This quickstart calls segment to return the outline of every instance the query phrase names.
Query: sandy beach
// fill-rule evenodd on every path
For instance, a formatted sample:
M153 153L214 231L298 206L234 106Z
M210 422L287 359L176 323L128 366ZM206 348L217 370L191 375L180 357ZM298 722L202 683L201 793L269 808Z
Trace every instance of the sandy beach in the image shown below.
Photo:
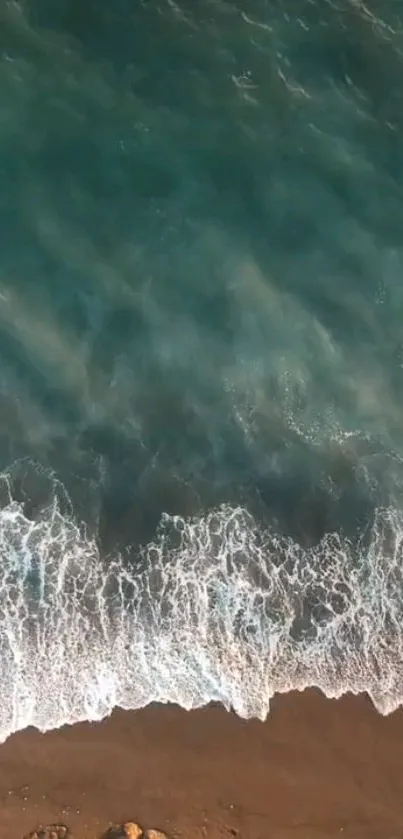
M189 839L333 839L401 839L403 832L403 712L383 719L364 697L331 701L311 690L303 694L275 697L268 722L244 721L216 706L188 713L175 707L153 706L135 713L118 711L101 723L77 725L43 735L33 729L16 734L0 747L1 839L18 839L41 823L62 822L68 825L78 839L93 839L103 833L110 823L134 819L143 826L164 829L170 837Z

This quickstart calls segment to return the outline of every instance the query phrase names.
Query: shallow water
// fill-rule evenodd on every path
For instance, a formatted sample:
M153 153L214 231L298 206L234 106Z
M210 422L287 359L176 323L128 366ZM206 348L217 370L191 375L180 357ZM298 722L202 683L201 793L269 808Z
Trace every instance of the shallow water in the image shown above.
M316 684L329 695L367 691L384 714L402 703L402 669L403 308L402 116L403 32L397 3L367 4L355 2L249 2L245 10L240 3L89 2L7 2L0 10L0 375L1 557L0 584L1 738L31 723L43 729L107 714L116 705L133 708L155 700L193 707L217 699L244 716L266 716L272 693Z

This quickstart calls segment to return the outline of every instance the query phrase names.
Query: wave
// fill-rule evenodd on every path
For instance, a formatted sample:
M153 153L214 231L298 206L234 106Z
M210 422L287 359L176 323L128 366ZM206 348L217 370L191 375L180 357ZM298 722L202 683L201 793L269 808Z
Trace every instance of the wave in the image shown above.
M10 3L1 6L1 148L5 161L0 296L0 740L31 724L43 731L76 721L101 719L116 707L139 708L153 701L177 703L188 709L217 700L243 717L266 718L274 693L316 685L328 696L367 691L381 713L389 713L402 702L403 534L402 348L401 91L402 58L395 4L383 3L381 21L356 3L307 5L284 15L279 4L249 3L247 16L237 4L139 3L122 3L111 18L110 3L41 3ZM6 466L25 457L43 465L33 469Z
M402 558L403 518L393 509L378 509L369 532L355 544L331 533L309 550L259 525L246 509L224 505L197 518L163 515L155 539L143 548L111 557L100 557L97 541L64 510L57 493L39 513L28 515L23 503L12 498L12 482L6 472L2 477L2 507L0 515L0 650L1 674L0 741L31 724L42 731L85 720L100 720L118 706L127 709L141 708L151 702L176 703L189 710L216 700L243 717L266 718L273 694L317 685L328 697L338 697L346 692L367 692L382 715L392 712L402 701L402 639L403 611Z

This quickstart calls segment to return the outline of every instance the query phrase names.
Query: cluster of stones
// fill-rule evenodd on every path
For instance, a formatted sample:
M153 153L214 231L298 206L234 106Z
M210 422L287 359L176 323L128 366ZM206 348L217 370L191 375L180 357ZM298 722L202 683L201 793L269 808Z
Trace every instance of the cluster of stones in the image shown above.
M55 824L46 826L40 827L36 830L24 836L24 839L72 839L71 834L67 826L63 825Z
M126 822L126 823L110 827L103 835L100 839L168 839L167 835L163 832L159 830L149 828L144 830L135 822ZM42 826L25 836L24 839L73 839L71 832L66 825L52 824L53 825Z
M143 830L136 822L128 822L122 825L117 825L110 828L107 831L103 836L102 839L168 839L167 835L163 832L155 829L147 829Z

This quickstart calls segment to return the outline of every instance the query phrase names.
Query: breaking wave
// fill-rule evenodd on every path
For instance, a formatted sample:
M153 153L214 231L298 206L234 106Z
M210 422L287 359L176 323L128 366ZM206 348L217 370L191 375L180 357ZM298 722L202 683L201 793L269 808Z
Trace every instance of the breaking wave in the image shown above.
M241 716L266 718L273 694L317 685L329 698L348 692L368 692L380 713L392 712L403 700L402 645L403 606L402 565L403 517L390 509L377 511L370 533L356 545L331 533L309 550L267 528L263 529L242 507L223 506L198 518L163 515L155 540L133 554L101 558L96 541L64 510L57 493L40 514L28 516L23 502L13 500L11 479L3 474L2 485L3 502L0 518L0 645L1 679L0 738L3 742L11 733L30 725L44 731L71 722L102 719L117 706L127 709L141 708L152 701L177 703L188 710L217 700Z

